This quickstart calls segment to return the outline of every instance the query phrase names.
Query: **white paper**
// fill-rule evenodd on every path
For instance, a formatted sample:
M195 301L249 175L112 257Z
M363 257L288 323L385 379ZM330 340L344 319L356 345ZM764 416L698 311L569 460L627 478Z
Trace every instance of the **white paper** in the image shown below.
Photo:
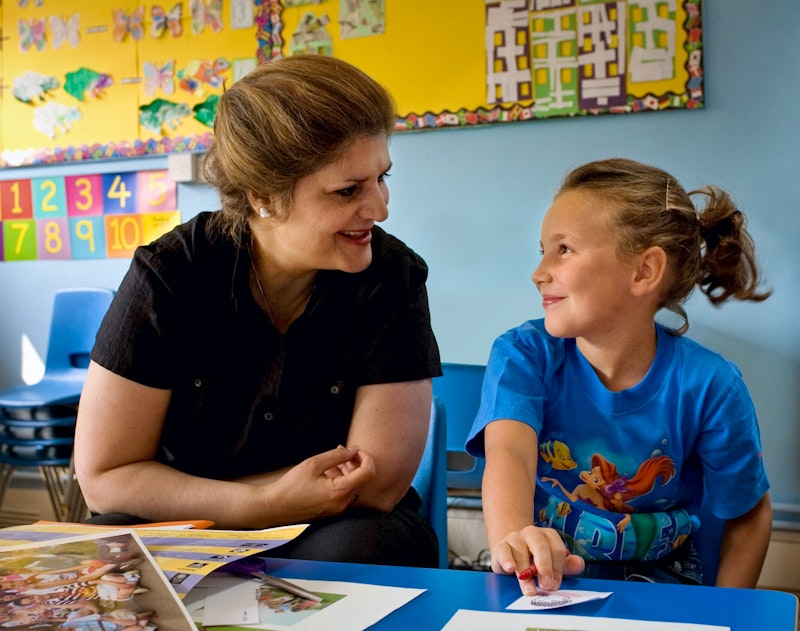
M508 610L546 610L569 606L593 600L604 599L611 595L613 592L600 592L580 590L560 590L551 592L539 591L541 592L533 596L525 596L521 597L506 608Z
M500 631L527 631L531 629L556 629L560 631L730 631L730 627L684 623L647 621L612 618L588 617L537 613L533 614L458 610L441 631Z
M259 622L258 591L259 582L246 580L238 580L234 578L225 585L218 584L211 588L206 587L206 595L204 606L202 622L204 626L243 625L251 625Z
M312 602L295 598L274 609L261 604L258 610L260 621L247 623L248 630L268 629L272 631L309 631L321 629L335 629L339 631L362 631L375 624L383 618L423 593L425 589L393 587L347 582L310 580L287 577L293 584L319 595L334 595L334 602L314 603L306 609L295 610L294 604ZM235 583L241 590L253 590L259 583L252 579L216 572L204 578L186 597L184 603L195 621L210 626L209 619L214 619L214 625L242 625L243 617L252 615L244 613L245 597L237 601L227 595L242 595L232 587Z

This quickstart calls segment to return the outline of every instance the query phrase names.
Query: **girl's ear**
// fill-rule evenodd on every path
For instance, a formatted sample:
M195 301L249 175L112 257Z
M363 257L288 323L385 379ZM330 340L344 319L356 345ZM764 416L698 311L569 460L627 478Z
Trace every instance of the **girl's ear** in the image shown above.
M633 280L632 289L634 295L642 296L652 292L658 290L666 274L667 266L667 257L665 252L660 246L652 246L640 254L637 258L635 264L635 268L636 272Z

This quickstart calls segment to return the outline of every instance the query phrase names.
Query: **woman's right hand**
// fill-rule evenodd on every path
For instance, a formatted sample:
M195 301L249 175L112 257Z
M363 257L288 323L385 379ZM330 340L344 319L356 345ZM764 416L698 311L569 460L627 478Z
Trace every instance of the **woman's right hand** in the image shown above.
M563 576L579 574L585 569L584 559L576 555L570 555L558 532L549 528L542 528L531 525L517 531L512 531L494 545L491 550L492 569L495 573L514 574L518 577L521 590L526 595L533 595L537 593L537 583L542 590L553 591L559 589ZM536 568L534 573L528 572L532 567Z
M359 491L364 485L375 477L375 463L371 455L357 448L349 448L340 446L335 449L313 456L288 469L270 488L267 511L281 513L286 523L297 523L312 519L339 514L358 501Z

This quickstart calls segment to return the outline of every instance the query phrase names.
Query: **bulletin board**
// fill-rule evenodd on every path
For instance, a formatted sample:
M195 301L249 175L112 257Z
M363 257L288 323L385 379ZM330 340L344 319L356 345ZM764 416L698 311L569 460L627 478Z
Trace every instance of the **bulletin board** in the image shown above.
M0 158L1 167L182 152L203 152L211 142L217 100L223 89L260 63L308 51L349 60L388 87L398 102L397 130L432 129L606 113L632 113L676 108L697 109L703 105L701 0L174 0L155 3L126 0L8 0L2 3L2 138Z

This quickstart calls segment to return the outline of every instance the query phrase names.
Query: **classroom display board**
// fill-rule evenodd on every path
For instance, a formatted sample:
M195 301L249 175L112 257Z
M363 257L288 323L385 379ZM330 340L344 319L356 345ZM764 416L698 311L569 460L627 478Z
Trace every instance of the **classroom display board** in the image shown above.
M169 0L153 3L136 0L11 0L2 3L2 139L0 167L181 152L202 152L211 143L218 96L232 83L256 66L282 56L309 53L333 55L352 62L389 87L399 103L398 131L460 126L604 113L628 113L676 108L702 108L703 101L701 0Z
M180 223L180 213L176 209L176 184L170 181L166 170L4 180L0 185L0 261L117 258L129 258L138 246L152 241Z

